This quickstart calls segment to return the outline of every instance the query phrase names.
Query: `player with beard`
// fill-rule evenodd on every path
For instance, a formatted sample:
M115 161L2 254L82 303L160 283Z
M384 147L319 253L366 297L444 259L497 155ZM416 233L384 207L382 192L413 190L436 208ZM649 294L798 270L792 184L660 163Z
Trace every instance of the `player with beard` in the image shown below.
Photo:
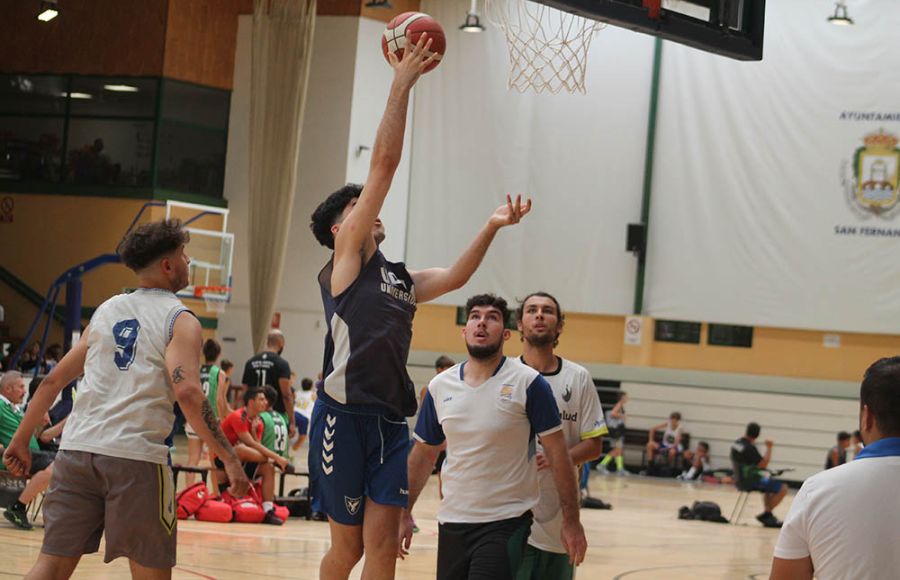
M509 313L504 299L488 294L471 297L466 304L467 321L463 334L470 358L435 377L429 385L415 431L416 442L409 458L409 507L401 524L401 558L408 554L412 536L411 511L427 481L443 441L447 442L447 456L443 471L443 496L438 513L439 526L437 576L439 580L480 578L496 580L515 578L520 568L539 495L536 461L533 451L534 435L539 435L552 473L562 514L560 529L561 543L570 563L577 565L583 560L587 543L579 518L575 474L560 422L560 415L548 382L536 370L503 355L503 344L511 334L504 326Z
M516 223L531 210L531 202L510 198L490 216L475 238L451 267L409 271L403 263L389 262L379 248L386 235L379 215L401 157L410 90L431 61L425 33L416 46L407 41L401 61L389 53L395 76L373 147L369 173L365 185L347 185L329 196L313 213L311 227L318 242L335 252L318 276L327 326L323 363L324 381L318 390L310 425L309 471L314 510L328 513L331 545L321 563L320 574L323 579L345 579L365 553L363 578L394 578L401 509L408 505L407 460L409 433L405 417L413 416L418 408L415 389L406 368L412 333L412 322L418 303L430 301L465 284L478 267L499 229Z
M524 297L516 311L517 325L524 344L521 362L540 372L550 385L559 411L569 457L575 466L600 457L602 451L602 437L607 431L600 402L590 374L584 367L558 356L554 353L564 326L565 317L556 298L545 292L536 292ZM574 577L574 568L570 563L560 536L563 519L549 461L540 445L536 457L541 496L538 506L534 509L535 517L518 580L564 580Z

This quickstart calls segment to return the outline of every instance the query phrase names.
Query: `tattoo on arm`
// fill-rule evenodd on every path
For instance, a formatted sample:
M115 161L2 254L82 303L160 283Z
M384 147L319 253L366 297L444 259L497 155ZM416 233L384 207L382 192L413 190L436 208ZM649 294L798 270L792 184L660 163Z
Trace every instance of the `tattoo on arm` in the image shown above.
M225 450L229 451L231 455L235 455L233 449L229 442L221 430L218 422L210 405L208 400L204 398L201 407L201 413L205 424L209 429L215 439Z
M172 375L172 380L173 384L177 384L185 380L184 372L182 366L180 365L173 370Z

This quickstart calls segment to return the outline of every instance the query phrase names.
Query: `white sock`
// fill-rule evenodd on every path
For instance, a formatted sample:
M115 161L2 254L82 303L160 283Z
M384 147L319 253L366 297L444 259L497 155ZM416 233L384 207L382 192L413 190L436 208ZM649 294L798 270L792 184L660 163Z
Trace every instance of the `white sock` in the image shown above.
M267 512L272 511L274 508L273 502L268 501L264 501L263 504L264 511Z
M685 478L688 479L693 479L697 473L697 469L695 467L691 467L689 471L686 473Z

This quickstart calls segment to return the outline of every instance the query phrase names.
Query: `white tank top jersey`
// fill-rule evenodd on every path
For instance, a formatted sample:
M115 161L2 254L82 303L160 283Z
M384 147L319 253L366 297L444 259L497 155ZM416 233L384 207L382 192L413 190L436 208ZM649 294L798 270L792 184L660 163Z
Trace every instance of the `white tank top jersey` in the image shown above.
M557 404L567 447L571 448L581 441L608 434L599 398L590 373L583 367L570 361L558 357L560 365L557 371L543 376L550 385ZM562 516L558 492L550 468L538 472L540 495L539 503L534 509L534 521L528 543L541 550L563 554L565 550L561 542Z
M677 427L673 428L672 424L670 419L667 423L662 439L662 446L667 447L675 446L674 445L682 433L683 425L680 421Z
M504 358L491 378L478 387L471 387L463 381L464 363L452 367L432 379L420 412L414 435L417 440L430 445L438 445L447 440L447 456L442 472L443 497L437 516L439 523L487 523L517 517L534 508L538 498L538 492L534 452L534 436L548 434L560 430L559 412L554 401L550 387L540 374L513 358Z
M164 440L173 428L175 396L167 378L165 354L178 315L189 311L173 293L160 289L138 289L132 293L115 296L99 306L91 319L84 373L60 448L160 464L167 464L168 450Z

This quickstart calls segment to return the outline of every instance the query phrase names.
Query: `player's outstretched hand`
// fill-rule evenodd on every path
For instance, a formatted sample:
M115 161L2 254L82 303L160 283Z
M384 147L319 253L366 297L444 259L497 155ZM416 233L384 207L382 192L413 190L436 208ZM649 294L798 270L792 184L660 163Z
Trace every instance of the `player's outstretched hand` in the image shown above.
M3 462L6 467L14 476L21 477L27 476L30 472L31 464L31 453L28 446L18 444L12 440L9 447L7 447L3 454Z
M569 557L570 564L577 566L583 562L586 553L587 543L585 533L580 521L564 521L561 533L561 537L563 545Z
M392 52L388 52L388 59L395 72L395 82L406 88L411 88L429 65L435 61L438 55L429 51L433 41L423 32L414 46L409 35L407 35L402 58L398 59L397 55Z
M409 555L409 547L410 549L413 533L414 525L414 521L409 511L403 508L401 515L399 533L399 540L397 557L400 559L405 559L405 556Z
M526 215L531 211L532 203L530 198L526 198L526 203L522 205L522 196L518 193L514 204L511 195L506 195L506 203L498 208L489 219L489 223L498 229L510 225L517 224Z

